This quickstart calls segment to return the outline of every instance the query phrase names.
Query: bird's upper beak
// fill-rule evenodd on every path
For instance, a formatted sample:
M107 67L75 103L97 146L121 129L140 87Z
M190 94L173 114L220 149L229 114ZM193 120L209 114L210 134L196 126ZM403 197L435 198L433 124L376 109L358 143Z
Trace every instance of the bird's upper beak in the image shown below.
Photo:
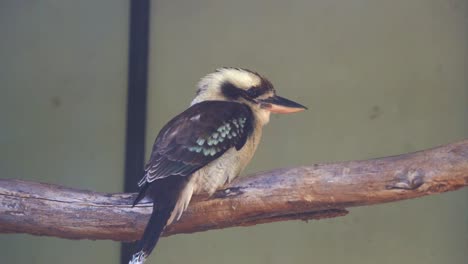
M307 110L307 107L295 102L285 98L275 95L274 96L264 99L257 99L260 103L261 107L274 113L280 113L282 114L299 112L305 110Z

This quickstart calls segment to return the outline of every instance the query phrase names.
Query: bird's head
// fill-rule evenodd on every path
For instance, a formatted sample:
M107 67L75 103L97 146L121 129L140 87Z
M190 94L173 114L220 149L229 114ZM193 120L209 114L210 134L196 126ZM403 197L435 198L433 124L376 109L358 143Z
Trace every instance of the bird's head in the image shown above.
M272 83L258 73L249 70L237 68L221 68L202 78L198 84L197 94L191 104L195 104L204 101L212 100L237 102L246 104L250 107L257 118L264 124L268 123L269 119L270 113L282 113L280 114L299 112L308 108L302 105L277 95Z

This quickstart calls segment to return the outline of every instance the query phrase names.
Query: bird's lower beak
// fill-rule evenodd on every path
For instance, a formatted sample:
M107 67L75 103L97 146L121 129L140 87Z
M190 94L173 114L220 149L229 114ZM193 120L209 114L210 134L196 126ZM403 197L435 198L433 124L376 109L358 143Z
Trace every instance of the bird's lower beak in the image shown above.
M265 99L259 99L261 107L274 113L280 113L282 114L299 112L305 110L307 110L307 107L295 102L285 98L276 95Z

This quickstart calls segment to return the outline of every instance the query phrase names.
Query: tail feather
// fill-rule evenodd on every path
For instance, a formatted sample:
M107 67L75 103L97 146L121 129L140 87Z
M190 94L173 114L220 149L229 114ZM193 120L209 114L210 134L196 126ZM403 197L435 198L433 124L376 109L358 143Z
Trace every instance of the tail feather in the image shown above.
M186 186L187 178L185 177L174 176L170 177L167 177L152 183L146 183L141 186L140 192L134 201L134 205L138 203L146 195L153 200L153 211L147 224L145 230L137 248L138 252L133 255L129 263L130 264L142 264L154 249L158 241L161 234L165 228L177 204L179 204L179 196Z
M174 209L174 205L170 206L166 206L162 208L158 208L157 206L154 206L150 219L146 227L142 238L139 243L138 247L139 251L133 255L131 261L130 259L129 264L142 264L150 254L155 247L161 235L164 230L169 218L170 218L171 214Z
M147 189L148 189L149 185L148 183L144 183L146 184L142 185L140 190L132 205L133 208L136 204L137 204L145 197Z

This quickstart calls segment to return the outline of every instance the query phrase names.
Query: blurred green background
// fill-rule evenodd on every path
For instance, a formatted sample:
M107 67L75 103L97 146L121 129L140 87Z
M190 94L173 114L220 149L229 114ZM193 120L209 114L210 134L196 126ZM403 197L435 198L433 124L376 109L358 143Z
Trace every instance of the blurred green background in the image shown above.
M173 1L152 1L151 16L147 145L148 152L156 134L168 119L185 109L194 95L195 85L199 78L221 66L245 67L260 72L273 82L279 94L307 105L310 110L299 114L273 117L265 131L263 141L246 173L281 167L347 160L374 158L419 150L468 138L468 2L463 0L385 0L248 1ZM0 177L34 180L105 192L122 191L126 111L129 2L112 0L41 0L37 1L0 1ZM176 236L162 239L148 263L330 263L383 263L435 263L466 264L468 257L468 189L450 193L395 203L351 209L349 216L334 219L306 222L286 222ZM0 263L118 263L120 244L112 241L75 241L25 235L0 235Z

